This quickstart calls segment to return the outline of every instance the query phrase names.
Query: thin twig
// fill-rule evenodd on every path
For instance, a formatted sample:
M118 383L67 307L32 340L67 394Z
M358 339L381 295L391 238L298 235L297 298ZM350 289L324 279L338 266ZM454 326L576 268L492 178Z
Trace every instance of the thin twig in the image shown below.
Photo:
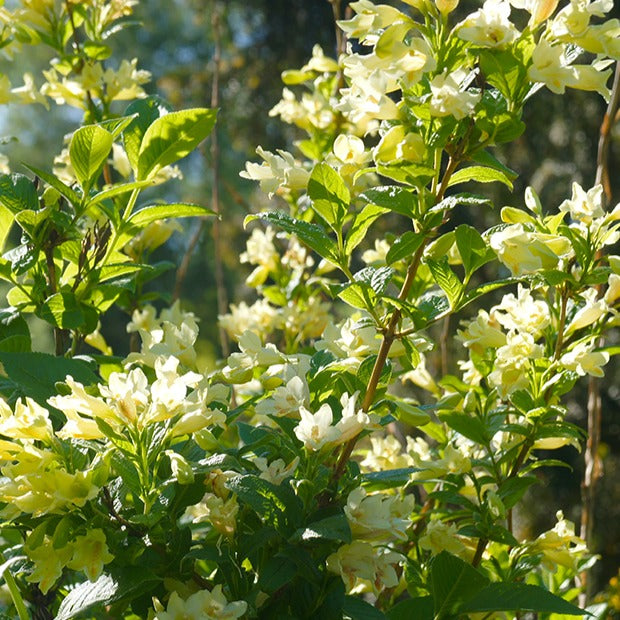
M211 157L213 174L212 193L212 209L216 215L212 229L214 252L215 277L218 315L225 314L228 308L228 303L221 256L221 235L219 215L220 211L219 186L220 182L220 170L219 166L220 154L217 130L217 125L211 135ZM213 0L212 18L211 22L214 42L213 71L213 76L211 100L211 107L216 110L219 105L219 83L221 63L220 9L218 0ZM201 218L191 238L186 251L177 272L173 299L179 299L191 258L200 240L207 223L207 218ZM230 352L230 346L226 332L220 326L219 331L220 343L223 357L227 357Z
M396 308L391 317L384 334L364 397L361 408L365 412L369 410L373 404L379 381L391 347L395 339L397 327L401 318L401 310ZM406 276L397 299L403 303L407 298L415 280L422 258L425 249L431 238L429 234L415 253L408 268ZM345 444L333 471L332 482L340 480L359 437L357 434ZM459 162L458 158L450 157L443 178L435 199L437 205L443 198L447 189L450 178L456 169Z
M580 536L586 542L586 546L591 550L594 521L597 482L603 473L599 454L602 414L600 388L600 382L594 377L590 377L588 384L588 400L587 404L588 422L588 437L584 454L585 468L581 488L582 503ZM601 125L597 157L596 183L603 185L605 195L608 205L612 202L613 196L610 182L609 163L609 153L612 128L617 116L620 104L620 61L616 65L613 85L609 104ZM579 579L583 591L578 599L580 604L583 608L587 603L592 584L588 578L588 574L584 570ZM603 339L599 338L598 346L603 346Z

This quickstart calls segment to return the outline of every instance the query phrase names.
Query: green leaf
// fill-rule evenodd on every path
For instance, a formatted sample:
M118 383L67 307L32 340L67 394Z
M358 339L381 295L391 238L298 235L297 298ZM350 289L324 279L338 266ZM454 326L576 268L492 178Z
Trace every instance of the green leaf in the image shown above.
M344 543L350 543L352 539L352 535L348 520L344 514L342 513L319 520L297 530L294 535L294 539L303 541L330 540L340 541Z
M483 149L476 152L472 157L474 161L484 166L494 168L501 171L513 182L518 177L518 173L505 165L490 152Z
M189 154L210 134L215 124L217 112L211 109L201 108L195 108L176 112L172 112L155 120L147 129L141 142L138 159L137 181L152 177L162 168L175 162Z
M0 177L0 204L8 209L13 213L17 213L23 210L36 210L40 207L36 189L32 181L22 174L15 174L11 175L3 174Z
M332 167L325 163L317 163L312 172L308 184L308 195L312 202L312 207L334 231L340 230L350 203L350 193L341 177Z
M486 283L485 283L467 292L459 305L459 309L464 307L475 299L495 290L502 287L522 282L528 278L526 277L510 277Z
M498 182L502 183L512 190L513 186L512 182L508 176L503 172L494 168L483 166L469 166L454 173L450 179L448 185L450 187L462 183L470 181L474 181L482 183Z
M408 231L396 240L386 255L386 261L388 265L392 264L404 258L412 257L425 240L425 236L419 232Z
M354 308L367 310L370 307L374 306L376 299L376 297L366 284L358 282L352 282L338 293L338 297L343 301Z
M543 613L554 613L578 616L584 616L584 611L560 597L539 586L522 583L491 583L472 596L458 609L458 613L470 613L500 611L527 611Z
M31 350L31 338L28 324L19 312L11 308L0 309L0 351L9 352L27 352Z
M139 181L115 185L112 186L98 193L94 196L90 198L88 204L93 205L97 204L103 201L134 190L139 189L153 185L153 180L145 180L143 181Z
M74 587L64 599L61 604L57 614L54 620L69 620L96 605L109 605L126 597L135 598L142 594L150 591L161 579L144 566L138 567L126 567L112 571L107 574L103 574L94 582L86 581Z
M360 212L355 215L351 226L347 234L345 244L345 252L349 255L359 244L365 237L369 227L376 219L388 210L373 204L368 204Z
M50 186L57 190L63 197L65 197L74 208L78 208L80 204L81 200L80 196L70 187L65 184L52 174L30 165L26 163L23 163L24 166L44 181Z
M346 595L344 600L343 611L352 620L385 620L386 616L381 611L362 599L351 595Z
M462 605L489 584L488 579L472 566L459 558L443 550L432 560L430 578L434 607L435 619L439 620L457 615Z
M256 476L250 475L241 475L229 480L226 485L241 501L251 507L263 521L283 533L295 526L301 520L302 512L301 502L291 489L283 485L275 485Z
M404 163L392 165L377 165L377 173L384 176L401 183L416 187L423 187L432 179L435 173L434 169L428 166L416 164L410 164L404 161Z
M362 485L367 489L371 491L403 487L411 480L411 476L420 470L419 468L412 467L408 468L401 468L367 473L362 475Z
M4 251L4 247L13 223L14 218L13 214L10 209L1 204L0 205L0 255Z
M386 613L388 620L434 620L433 600L431 596L423 596L405 600L395 605L392 609Z
M74 133L70 143L69 152L72 167L81 186L86 194L99 174L102 167L110 152L114 140L110 132L96 125L88 125L80 128Z
M20 389L23 395L27 395L31 397L43 406L47 406L46 400L57 393L56 383L63 382L69 374L77 381L85 385L90 385L98 382L98 378L93 372L88 364L82 360L57 357L48 354L36 352L0 352L0 362L4 368L4 372Z
M188 203L172 203L174 204L155 205L145 207L134 213L128 218L128 223L135 226L143 227L154 221L172 218L216 215L211 209L200 205Z
M268 212L259 214L246 216L244 223L244 227L249 222L258 219L267 222L288 232L294 234L304 243L322 257L337 265L338 263L338 251L334 242L329 238L326 230L318 224L306 222L302 220L298 220L283 212Z
M416 195L410 189L399 186L380 186L365 191L360 196L361 199L378 206L400 214L410 218L414 216L416 203Z
M485 445L488 439L488 435L487 430L483 422L478 418L462 412L453 412L443 413L438 414L440 419L451 428L472 441Z
M435 281L445 293L452 309L456 308L462 296L463 290L463 286L459 279L449 266L447 257L444 256L441 260L434 260L427 258L425 262L428 266Z
M111 133L114 140L118 138L128 125L139 115L133 114L111 119L97 123L100 127Z
M292 577L296 574L297 568L294 562L290 559L284 556L277 554L267 559L264 565L259 569L258 584L261 590L269 594L272 594L291 581Z
M70 292L59 292L47 298L45 302L38 310L37 315L42 319L54 326L63 329L76 329L84 325L85 321L84 308L78 302L74 293Z
M167 102L157 95L153 95L133 102L125 109L125 115L133 116L134 120L123 130L123 141L126 153L134 173L137 173L138 167L138 160L142 139L149 126L157 119L171 112L172 108Z
M492 249L489 247L477 230L466 224L464 224L457 227L455 231L455 237L458 250L465 269L466 280L468 280L475 271L488 262L492 260L496 256Z

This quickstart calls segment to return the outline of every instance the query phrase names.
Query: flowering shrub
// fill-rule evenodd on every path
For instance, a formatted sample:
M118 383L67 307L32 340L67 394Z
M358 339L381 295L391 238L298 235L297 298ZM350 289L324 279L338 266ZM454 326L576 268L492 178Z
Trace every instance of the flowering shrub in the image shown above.
M2 8L4 45L50 45L57 58L38 90L31 75L16 89L3 77L5 100L72 105L84 111L84 121L55 162L54 172L30 168L36 179L7 172L0 177L1 277L11 285L0 323L0 361L4 367L0 413L4 574L11 596L13 617L37 617L192 618L507 618L526 610L548 617L579 616L580 575L596 561L560 510L555 527L533 539L521 538L513 524L513 511L536 480L535 469L557 465L547 451L583 442L583 431L566 421L566 397L581 375L601 377L612 353L602 340L615 325L620 294L620 258L607 252L619 238L620 208L607 210L600 185L587 190L576 184L563 204L544 206L530 187L520 207L503 207L498 224L485 231L451 221L455 207L481 208L489 199L453 189L498 181L510 187L516 174L494 156L491 148L521 136L523 107L539 88L581 88L608 97L609 63L620 56L618 20L603 21L612 1L490 0L459 22L452 17L458 1L403 0L400 9L363 0L351 3L354 16L337 24L356 45L334 60L317 47L306 67L283 74L287 87L272 113L305 131L298 155L256 149L263 163L249 163L241 175L257 182L286 209L247 216L267 225L253 229L241 261L254 267L246 282L259 293L254 305L237 304L220 320L239 348L209 374L196 368L197 319L177 304L158 313L142 293L142 285L159 270L146 260L174 229L168 218L208 214L208 210L193 204L138 204L141 190L179 174L172 166L199 145L215 124L215 110L172 111L158 97L145 97L141 87L149 77L134 60L107 67L107 40L132 12L133 1L24 2L12 13ZM463 346L458 375L436 373L426 356L436 346L433 327L476 301L480 310L460 322L454 338ZM99 318L115 303L133 314L128 329L142 344L124 360L113 356L98 331ZM54 328L57 358L33 352L26 314L34 313ZM479 270L495 261L502 279L485 281ZM8 249L10 228L19 228L20 244ZM84 342L105 355L77 356ZM487 293L500 290L503 299L484 308ZM122 112L116 102L133 100ZM591 61L577 64L580 51Z

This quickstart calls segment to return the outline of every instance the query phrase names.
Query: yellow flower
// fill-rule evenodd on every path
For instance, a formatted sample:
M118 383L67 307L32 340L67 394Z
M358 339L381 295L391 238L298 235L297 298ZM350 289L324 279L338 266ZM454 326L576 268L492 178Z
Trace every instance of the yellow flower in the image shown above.
M166 611L161 610L156 613L152 620L234 620L244 615L247 609L247 603L243 601L228 602L222 591L222 585L216 585L212 591L202 590L190 595L187 599L183 600L177 592L173 592L169 599Z
M86 535L78 536L71 546L73 550L72 558L66 565L73 570L82 570L88 577L90 581L94 581L99 577L102 572L104 565L112 561L114 557L109 551L107 546L105 534L102 529L94 529L88 531Z
M26 552L29 558L34 564L35 567L32 573L27 577L27 581L38 584L39 588L45 595L60 577L64 568L71 557L71 545L59 549L55 549L51 537L45 536L43 543L32 550L26 545Z
M42 407L27 396L24 403L20 397L15 405L14 412L0 399L0 434L4 435L13 439L21 439L44 440L52 436L52 427L47 410Z

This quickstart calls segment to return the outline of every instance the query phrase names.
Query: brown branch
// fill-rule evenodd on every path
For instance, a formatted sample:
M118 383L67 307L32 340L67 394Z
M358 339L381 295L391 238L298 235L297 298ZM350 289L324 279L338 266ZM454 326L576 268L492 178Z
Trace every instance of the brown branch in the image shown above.
M213 175L212 192L212 208L216 216L212 229L214 250L215 277L218 315L225 314L228 308L228 303L221 256L222 252L220 221L219 217L220 209L219 187L220 181L220 151L216 125L211 135L211 155ZM212 18L211 22L214 40L213 77L211 100L211 107L216 110L219 105L219 82L221 67L220 7L218 0L213 0ZM186 276L191 258L195 249L199 242L208 220L202 217L190 241L177 273L173 298L178 300ZM223 356L228 357L230 350L227 333L220 326L219 331L220 344Z
M612 193L610 181L609 164L609 153L612 129L620 106L620 60L616 65L616 67L610 100L601 125L598 145L596 179L596 184L602 184L607 198L608 202L612 202Z
M588 423L588 437L584 454L585 469L581 487L582 508L581 513L580 536L585 542L589 550L592 545L596 497L596 486L603 473L599 453L602 418L600 383L595 377L590 377L588 385L588 399L587 403ZM613 85L609 104L601 125L597 157L596 183L602 183L607 201L611 203L613 196L610 182L609 163L609 152L611 140L611 132L620 107L620 61L616 65ZM579 598L579 602L582 607L587 604L592 583L588 578L588 574L584 571L580 576L580 581L583 591ZM599 341L599 346L603 345L602 337Z
M373 404L378 384L390 350L396 336L396 330L401 318L401 309L395 308L384 334L364 397L361 408L365 412L369 410ZM404 302L407 298L415 279L425 249L431 238L429 234L415 253L408 268L405 280L401 288L398 298L399 302ZM342 475L359 437L359 434L346 443L339 457L331 478L332 482L338 481ZM448 162L441 184L435 199L435 205L442 201L448 186L448 181L458 166L459 160L452 156Z

